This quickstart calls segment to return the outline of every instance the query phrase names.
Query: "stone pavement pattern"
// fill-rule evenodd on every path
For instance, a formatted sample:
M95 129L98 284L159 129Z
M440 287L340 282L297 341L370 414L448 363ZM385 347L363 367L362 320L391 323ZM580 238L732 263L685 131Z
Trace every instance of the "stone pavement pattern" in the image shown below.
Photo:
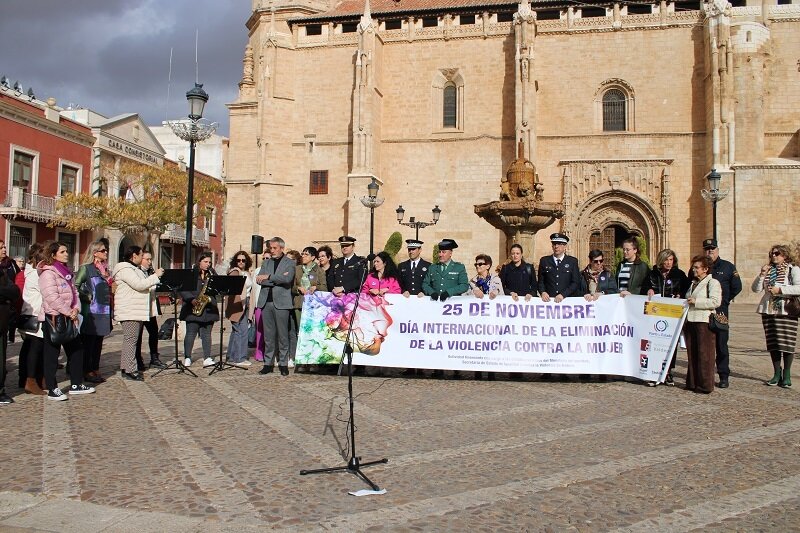
M345 464L341 450L347 446L345 380L335 376L297 373L258 375L259 366L214 374L195 366L199 379L168 372L139 384L112 377L93 394L57 403L17 392L14 356L7 384L18 403L0 408L2 419L0 477L0 531L256 531L265 529L369 531L396 530L557 531L784 531L800 529L800 398L796 391L763 386L772 371L758 318L749 304L732 308L732 387L703 397L680 389L685 371L685 352L678 352L678 386L650 388L631 382L543 382L528 375L523 381L506 380L502 373L496 381L405 379L398 376L355 378L358 454L366 461L387 456L389 463L364 470L387 494L357 498L346 493L367 487L354 476L346 473L299 476L299 470ZM120 335L107 339L106 375L118 364ZM162 343L162 358L172 357L172 347Z

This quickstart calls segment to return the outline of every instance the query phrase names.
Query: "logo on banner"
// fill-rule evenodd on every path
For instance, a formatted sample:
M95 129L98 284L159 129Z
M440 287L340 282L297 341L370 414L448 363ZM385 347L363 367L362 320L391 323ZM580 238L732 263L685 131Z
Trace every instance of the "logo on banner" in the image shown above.
M645 352L649 351L651 346L650 341L647 339L640 339L640 351Z
M668 327L668 322L665 320L657 320L654 325L654 329L659 332L663 332L667 330L669 326Z
M649 360L648 355L643 353L644 354L640 354L640 368L643 369L647 369Z

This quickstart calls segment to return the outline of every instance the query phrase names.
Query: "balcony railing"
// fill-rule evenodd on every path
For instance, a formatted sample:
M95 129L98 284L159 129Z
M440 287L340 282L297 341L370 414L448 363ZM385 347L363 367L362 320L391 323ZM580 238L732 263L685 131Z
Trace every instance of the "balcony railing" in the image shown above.
M5 200L0 206L0 215L10 218L20 218L30 220L37 222L51 222L55 220L56 216L56 198L51 196L47 196L31 193L20 187L14 187L9 190Z
M161 239L177 243L185 243L185 226L181 226L176 224L171 224L167 226L166 231L161 235ZM209 231L205 228L193 228L192 235L192 244L196 246L208 246L210 242L209 235Z

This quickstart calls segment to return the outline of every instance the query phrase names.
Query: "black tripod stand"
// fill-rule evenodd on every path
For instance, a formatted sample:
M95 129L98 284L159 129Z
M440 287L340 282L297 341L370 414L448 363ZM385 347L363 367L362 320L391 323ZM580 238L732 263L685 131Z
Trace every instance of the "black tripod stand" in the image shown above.
M223 341L225 306L225 296L232 294L240 294L245 284L245 276L213 276L209 281L208 290L219 295L221 300L220 313L219 346L219 359L211 368L209 376L217 372L232 368L238 369L246 371L246 368L237 366L228 362L227 358L223 361L222 353L223 351Z
M360 302L361 292L359 291L356 296L353 309L350 316L349 326L342 355L342 364L346 355L347 359L348 390L349 412L348 424L350 433L350 458L345 466L305 470L300 470L300 475L337 472L348 472L358 477L366 483L375 491L380 491L379 487L374 483L362 472L361 468L378 464L384 464L388 462L387 458L362 463L361 458L356 455L356 449L354 415L353 376L353 352L351 340L353 333L354 318ZM366 276L366 267L362 272L361 287Z
M154 374L154 378L164 371L172 369L177 370L177 373L188 373L197 378L196 374L183 364L179 357L178 341L177 294L178 290L194 290L196 282L192 269L170 269L165 271L157 288L157 292L169 292L173 306L173 316L174 322L173 333L175 354L174 359L171 363Z

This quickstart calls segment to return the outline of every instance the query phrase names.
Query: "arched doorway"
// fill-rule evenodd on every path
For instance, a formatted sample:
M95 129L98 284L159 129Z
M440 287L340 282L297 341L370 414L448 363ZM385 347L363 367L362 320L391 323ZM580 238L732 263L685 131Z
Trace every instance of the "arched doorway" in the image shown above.
M584 210L577 218L575 226L578 247L572 248L583 265L590 249L597 249L603 250L607 268L615 268L615 249L621 247L622 241L633 236L643 237L648 251L662 248L662 224L649 205L635 195L619 191L611 193L601 194L591 198L585 203Z

